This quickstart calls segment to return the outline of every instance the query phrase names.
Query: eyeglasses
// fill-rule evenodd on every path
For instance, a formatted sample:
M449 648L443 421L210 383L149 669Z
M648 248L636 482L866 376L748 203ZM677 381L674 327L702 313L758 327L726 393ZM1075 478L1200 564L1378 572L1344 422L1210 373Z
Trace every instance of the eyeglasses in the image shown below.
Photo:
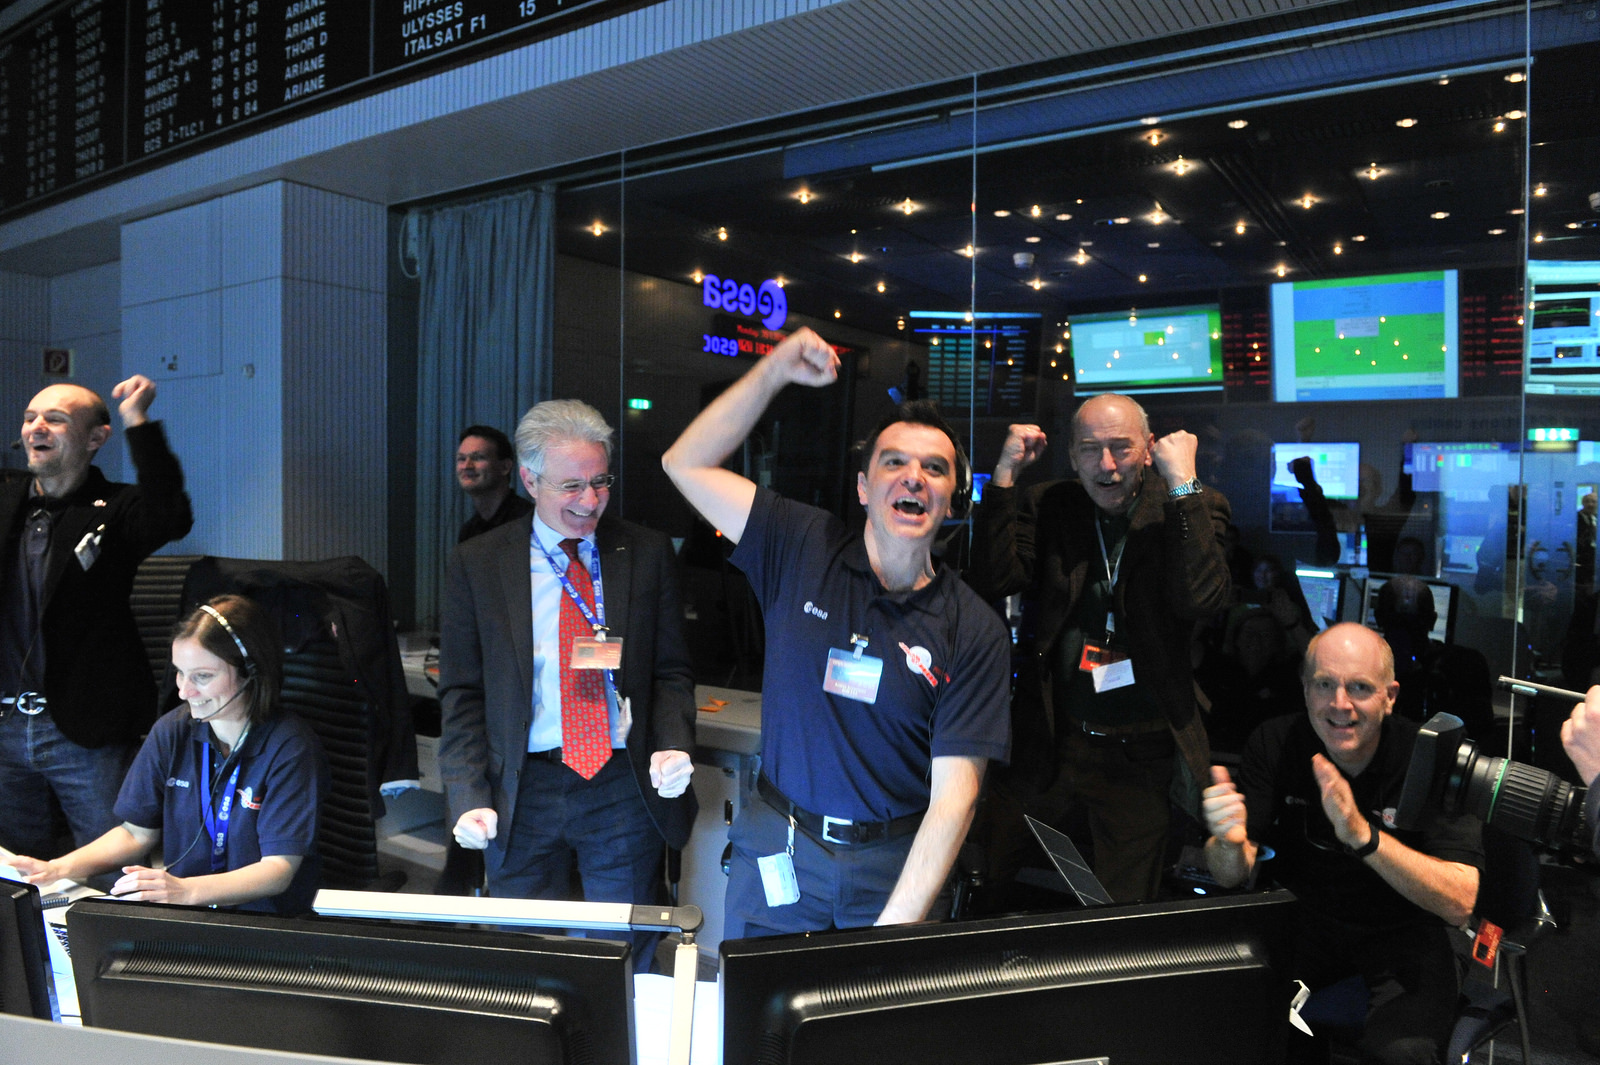
M593 489L596 493L607 491L615 485L616 476L608 473L594 477L586 481L577 479L547 485L559 495L573 496L580 494L586 487ZM541 478L541 484L546 484Z

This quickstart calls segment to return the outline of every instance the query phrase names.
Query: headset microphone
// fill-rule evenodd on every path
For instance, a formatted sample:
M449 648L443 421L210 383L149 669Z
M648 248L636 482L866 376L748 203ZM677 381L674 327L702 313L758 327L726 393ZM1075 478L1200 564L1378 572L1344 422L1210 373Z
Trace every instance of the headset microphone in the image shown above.
M192 720L199 722L207 721L219 714L224 710L244 692L246 686L256 678L252 677L247 677L243 684L219 706L208 714L192 716Z

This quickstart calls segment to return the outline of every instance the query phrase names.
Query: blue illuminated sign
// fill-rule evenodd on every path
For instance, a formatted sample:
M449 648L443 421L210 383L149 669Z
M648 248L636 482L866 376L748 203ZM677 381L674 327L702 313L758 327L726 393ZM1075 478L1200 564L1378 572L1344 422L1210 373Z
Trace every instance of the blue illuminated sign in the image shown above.
M703 279L703 302L706 307L747 316L759 316L766 327L773 330L781 329L787 318L787 300L782 287L774 280L764 280L758 288L729 279L723 279L708 273Z

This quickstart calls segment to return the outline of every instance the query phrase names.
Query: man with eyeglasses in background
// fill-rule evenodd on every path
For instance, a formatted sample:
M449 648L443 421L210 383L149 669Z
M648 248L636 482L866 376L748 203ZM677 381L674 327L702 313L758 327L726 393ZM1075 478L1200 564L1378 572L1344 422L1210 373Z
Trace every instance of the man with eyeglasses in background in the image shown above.
M442 727L439 762L455 839L465 848L484 850L488 890L496 898L564 899L574 861L586 901L650 904L658 902L664 843L679 850L686 844L697 808L690 781L696 710L689 655L683 638L677 571L669 537L604 515L615 479L609 471L613 432L596 409L576 400L551 400L529 409L515 432L521 478L534 502L534 513L459 544L448 569L442 604L440 651ZM635 970L648 971L657 934L634 934Z

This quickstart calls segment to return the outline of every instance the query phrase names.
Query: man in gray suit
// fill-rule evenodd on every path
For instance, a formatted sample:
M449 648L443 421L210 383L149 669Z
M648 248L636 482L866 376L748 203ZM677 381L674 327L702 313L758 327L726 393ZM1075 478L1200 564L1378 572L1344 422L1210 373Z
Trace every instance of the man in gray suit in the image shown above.
M534 406L517 426L516 443L522 480L535 504L534 513L458 545L447 574L441 621L440 688L443 722L439 761L455 838L465 848L484 849L489 894L498 897L566 899L574 860L586 901L655 903L661 882L662 841L679 850L686 844L697 807L689 787L696 711L673 552L668 536L604 515L614 478L609 471L612 431L595 409L576 400L554 400ZM636 969L647 971L655 935L634 936Z

